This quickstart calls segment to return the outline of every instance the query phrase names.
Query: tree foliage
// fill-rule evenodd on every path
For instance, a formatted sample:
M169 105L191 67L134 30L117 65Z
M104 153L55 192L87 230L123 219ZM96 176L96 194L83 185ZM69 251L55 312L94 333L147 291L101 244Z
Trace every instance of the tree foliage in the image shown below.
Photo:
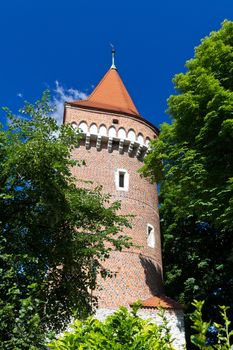
M232 272L233 268L233 242L232 238L233 222L233 117L233 22L224 21L220 30L212 33L202 40L201 44L196 48L194 57L186 62L187 72L175 75L174 82L177 93L168 99L168 110L172 118L172 124L163 124L159 139L152 142L152 150L145 160L145 164L141 172L152 180L160 181L161 187L160 200L161 206L160 212L162 224L165 273L165 281L167 293L185 303L190 305L192 298L207 299L206 308L211 312L208 307L211 303L216 305L224 303L233 306L233 296L232 292L233 282Z
M171 336L164 315L161 315L161 320L163 321L160 326L150 322L150 320L144 320L137 315L138 307L135 305L131 313L124 307L119 308L115 313L109 316L102 322L92 317L83 322L79 321L75 321L70 331L66 332L60 337L49 345L49 348L53 350L58 350L62 349L67 350L79 350L83 349L98 350L121 350L125 349L130 350L171 350L173 349Z
M191 316L192 323L193 321L192 327L196 333L191 336L191 340L194 345L199 349L206 350L216 349L217 350L232 350L233 346L233 330L230 331L231 322L228 317L229 307L223 305L219 307L218 313L220 313L221 323L211 322L212 321L206 322L203 320L202 309L205 301L201 301L193 300L195 301L191 304L196 308ZM216 344L211 344L208 334L211 331L215 333L216 340Z
M58 126L53 118L49 117L51 108L47 91L35 105L27 103L21 111L22 117L15 117L8 109L9 129L0 131L0 268L1 275L0 290L0 341L3 349L33 349L40 344L46 331L62 329L69 321L71 316L81 317L91 312L94 301L92 291L96 286L96 277L98 273L107 274L100 262L107 258L112 249L120 249L131 245L130 239L120 233L124 226L129 226L128 218L117 214L121 203L110 201L109 196L101 193L101 188L87 189L77 186L77 180L72 176L71 169L82 165L82 161L72 159L72 149L78 145L80 135L69 125Z

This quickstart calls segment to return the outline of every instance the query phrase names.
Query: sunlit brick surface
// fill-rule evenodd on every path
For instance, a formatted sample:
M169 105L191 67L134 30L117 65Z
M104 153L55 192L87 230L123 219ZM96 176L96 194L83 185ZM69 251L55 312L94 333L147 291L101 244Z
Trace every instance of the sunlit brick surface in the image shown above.
M83 140L73 153L73 157L78 160L85 159L86 165L82 167L77 167L73 169L73 173L77 179L93 181L93 186L98 185L102 185L105 193L111 194L113 200L120 200L122 205L121 210L121 214L131 214L136 216L132 219L132 229L125 229L124 234L130 235L133 239L134 244L138 246L122 252L113 252L109 260L105 262L105 266L109 268L113 273L113 277L105 280L99 277L98 303L99 307L106 308L113 308L123 304L127 306L131 303L139 299L144 300L152 296L162 292L162 269L161 248L157 192L156 186L140 176L138 170L143 164L143 158L136 158L136 151L129 155L127 145L124 146L122 154L119 151L119 141L114 143L110 153L108 147L107 140L102 140L101 146L98 151L96 147L96 140L92 140L88 149L85 146L85 140ZM156 136L155 129L142 120L135 118L117 114L89 111L84 110L67 106L65 116L65 122L68 123L76 122L78 126L80 122L85 121L89 128L94 121L98 127L103 124L109 129L112 125L118 131L122 126L126 131L132 129L136 135L142 134L144 139L148 138L152 139ZM115 178L115 173L119 169L126 169L129 175L129 187L128 191L120 191L116 189ZM147 240L147 224L151 224L154 228L155 236L155 248L148 247ZM113 124L114 119L118 119L118 125ZM81 181L79 185L83 185Z

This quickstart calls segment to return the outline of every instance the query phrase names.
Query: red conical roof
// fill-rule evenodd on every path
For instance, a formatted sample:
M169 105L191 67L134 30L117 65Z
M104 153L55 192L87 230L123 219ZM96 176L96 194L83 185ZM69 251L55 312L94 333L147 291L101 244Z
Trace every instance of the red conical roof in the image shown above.
M72 102L68 102L68 104L75 106L86 108L101 110L131 115L139 117L139 113L136 108L121 79L116 69L111 67L89 97L85 100L74 101Z

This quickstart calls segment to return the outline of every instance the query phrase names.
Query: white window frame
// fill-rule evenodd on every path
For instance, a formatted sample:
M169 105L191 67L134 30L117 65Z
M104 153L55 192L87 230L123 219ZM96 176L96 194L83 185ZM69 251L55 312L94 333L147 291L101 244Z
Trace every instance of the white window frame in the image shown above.
M156 244L155 235L154 226L150 224L147 224L147 245L151 248L155 248Z
M119 191L128 191L129 187L129 175L126 169L117 169L115 172L115 182L116 190ZM124 175L124 187L120 187L119 184L120 173L121 174L123 173Z

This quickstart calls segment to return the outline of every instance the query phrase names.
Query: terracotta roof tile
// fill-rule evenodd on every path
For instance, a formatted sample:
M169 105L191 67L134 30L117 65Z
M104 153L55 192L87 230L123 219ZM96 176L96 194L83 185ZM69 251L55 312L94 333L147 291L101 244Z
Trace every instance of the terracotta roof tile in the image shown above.
M167 309L183 309L183 306L177 302L170 298L164 295L160 295L158 296L154 296L143 301L142 302L142 308L159 308L159 307Z
M123 113L135 116L140 117L139 113L136 108L121 79L116 69L111 68L105 75L89 97L85 100L83 100L68 102L66 103L68 104L85 108L97 109L106 110L112 112Z

